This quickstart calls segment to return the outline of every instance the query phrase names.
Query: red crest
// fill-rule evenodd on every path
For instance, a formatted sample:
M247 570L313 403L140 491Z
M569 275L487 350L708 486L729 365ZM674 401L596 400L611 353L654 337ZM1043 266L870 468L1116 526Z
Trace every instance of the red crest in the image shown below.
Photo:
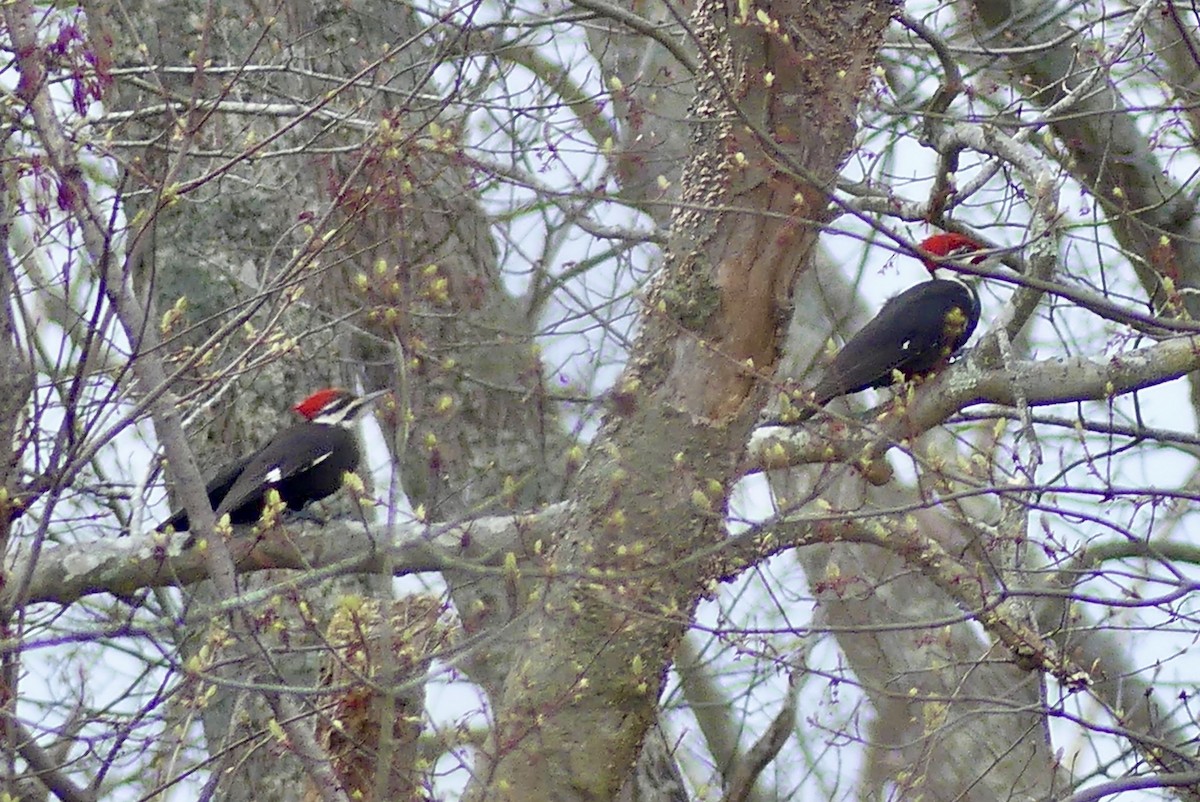
M327 388L315 392L293 407L294 411L308 420L312 420L335 399L347 395L347 391L339 388Z
M944 258L950 256L964 254L984 249L983 245L969 237L956 233L939 233L924 239L918 246L918 250L935 257ZM938 266L934 260L927 258L923 259L931 274ZM983 261L986 257L981 255L972 259L972 263L977 264Z

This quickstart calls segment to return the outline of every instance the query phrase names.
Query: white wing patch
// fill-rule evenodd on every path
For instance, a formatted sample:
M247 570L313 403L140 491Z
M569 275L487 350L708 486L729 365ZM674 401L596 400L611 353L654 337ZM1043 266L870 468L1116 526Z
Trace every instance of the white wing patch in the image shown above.
M902 351L906 351L910 349L912 343L911 339L907 339L901 343L901 347L900 345Z
M265 475L264 480L264 484L269 485L278 485L284 478L281 465L274 465ZM315 457L308 465L303 466L292 474L315 467L328 459L333 455L333 451L327 451Z

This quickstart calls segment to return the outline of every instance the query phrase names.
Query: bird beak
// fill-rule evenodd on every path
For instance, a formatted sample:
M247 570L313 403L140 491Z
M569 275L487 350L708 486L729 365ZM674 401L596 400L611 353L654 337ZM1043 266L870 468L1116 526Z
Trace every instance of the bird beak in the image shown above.
M359 406L364 407L373 403L383 396L392 391L389 389L383 389L362 396L359 401Z
M391 390L385 389L358 397L351 406L346 409L342 419L347 421L359 419L365 412L370 405L386 394Z

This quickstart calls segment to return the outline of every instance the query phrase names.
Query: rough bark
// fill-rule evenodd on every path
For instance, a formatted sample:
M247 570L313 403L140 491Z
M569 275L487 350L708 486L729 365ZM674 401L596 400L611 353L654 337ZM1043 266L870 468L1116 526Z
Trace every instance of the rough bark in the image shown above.
M852 140L856 99L866 84L889 10L882 4L783 4L763 17L739 18L737 7L709 1L698 6L691 21L705 59L693 113L698 120L683 181L683 205L674 218L665 268L648 295L644 327L577 485L576 512L546 560L552 576L538 590L538 603L522 623L523 647L497 708L494 764L471 788L473 799L610 799L631 765L655 711L665 667L713 568L688 556L723 537L723 512L759 394L757 378L777 363L781 320L793 278L814 244L817 230L804 222L824 216L825 196Z
M606 3L583 2L577 6L598 12L599 18L587 28L589 50L602 69L606 85L612 89L613 112L620 124L612 131L597 132L597 145L604 146L606 137L613 137L612 157L621 199L637 208L654 221L656 229L665 232L680 194L682 172L689 146L688 110L694 93L694 60L681 62L677 55L691 54L680 18L688 13L681 4L656 2L639 5L634 21L619 14ZM638 802L687 800L687 791L662 720L654 724L640 751L636 768L623 787L617 799ZM670 50L659 37L670 43Z
M161 193L176 181L196 181L186 199L203 198L197 214L189 203L157 208L145 279L166 306L186 294L196 319L216 322L178 341L180 356L228 320L228 309L251 288L268 300L253 320L263 341L280 344L273 363L255 366L253 385L239 380L210 435L219 463L277 427L298 389L333 383L395 388L405 435L390 443L403 467L404 490L428 510L451 518L517 502L530 507L547 496L543 459L566 452L561 441L546 449L547 432L558 438L553 412L526 399L539 399L541 368L531 350L531 324L501 286L486 221L474 202L470 174L449 157L426 153L428 124L443 110L441 104L416 99L442 55L432 51L412 10L389 3L334 9L291 2L278 17L265 17L252 6L212 6L196 28L162 21L189 19L192 6L91 8L91 18L105 22L120 63L164 65L148 84L118 84L109 109L134 112L116 138L139 152L134 185ZM288 757L259 750L260 759L239 762L242 781L228 781L223 798L293 798L300 781ZM291 118L187 111L186 106L243 98L273 102L280 98L323 99L349 118L342 127L300 102ZM327 590L309 598L313 619L289 605L261 614L289 618L291 645L317 641ZM238 696L226 693L207 709L206 726L214 752L229 737ZM281 682L298 687L315 685L317 662L300 650L276 660ZM269 59L278 53L285 67L260 79L212 67ZM395 145L353 123L374 126L391 119L411 164L401 166L388 149ZM184 106L145 120L136 115L170 98L185 98ZM526 480L520 497L500 500L499 491L509 474ZM243 343L228 336L217 342L216 364L229 359ZM430 284L442 277L450 282L445 302L423 300ZM181 144L160 134L178 123L188 133ZM269 155L290 145L310 150L298 156ZM212 380L212 371L191 371L184 380ZM239 160L245 148L259 147L259 158ZM391 193L403 179L412 187L403 197ZM447 414L443 398L454 398L455 414ZM498 385L512 388L508 393L479 389ZM494 464L505 464L510 473L486 470ZM298 281L306 292L297 298L291 291ZM371 593L370 585L355 585L354 592ZM475 595L458 603L470 611ZM405 325L391 325L400 310ZM437 263L436 276L422 271Z

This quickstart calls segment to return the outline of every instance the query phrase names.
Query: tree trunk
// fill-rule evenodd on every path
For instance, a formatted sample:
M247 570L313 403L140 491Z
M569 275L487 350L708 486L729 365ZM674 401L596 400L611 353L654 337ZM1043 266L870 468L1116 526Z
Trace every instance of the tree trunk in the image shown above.
M724 537L724 509L761 391L756 380L774 369L791 281L809 256L818 229L795 221L793 214L822 220L828 190L851 143L857 98L866 85L889 12L884 4L799 4L772 7L773 19L738 19L736 7L707 1L698 6L690 22L711 69L702 74L692 114L698 119L683 180L683 206L674 219L664 271L648 293L643 328L577 486L577 512L545 563L551 573L511 645L520 658L508 676L497 712L493 767L474 782L472 799L595 800L610 799L627 772L654 716L665 669L715 566L690 556ZM627 556L638 553L637 573Z

